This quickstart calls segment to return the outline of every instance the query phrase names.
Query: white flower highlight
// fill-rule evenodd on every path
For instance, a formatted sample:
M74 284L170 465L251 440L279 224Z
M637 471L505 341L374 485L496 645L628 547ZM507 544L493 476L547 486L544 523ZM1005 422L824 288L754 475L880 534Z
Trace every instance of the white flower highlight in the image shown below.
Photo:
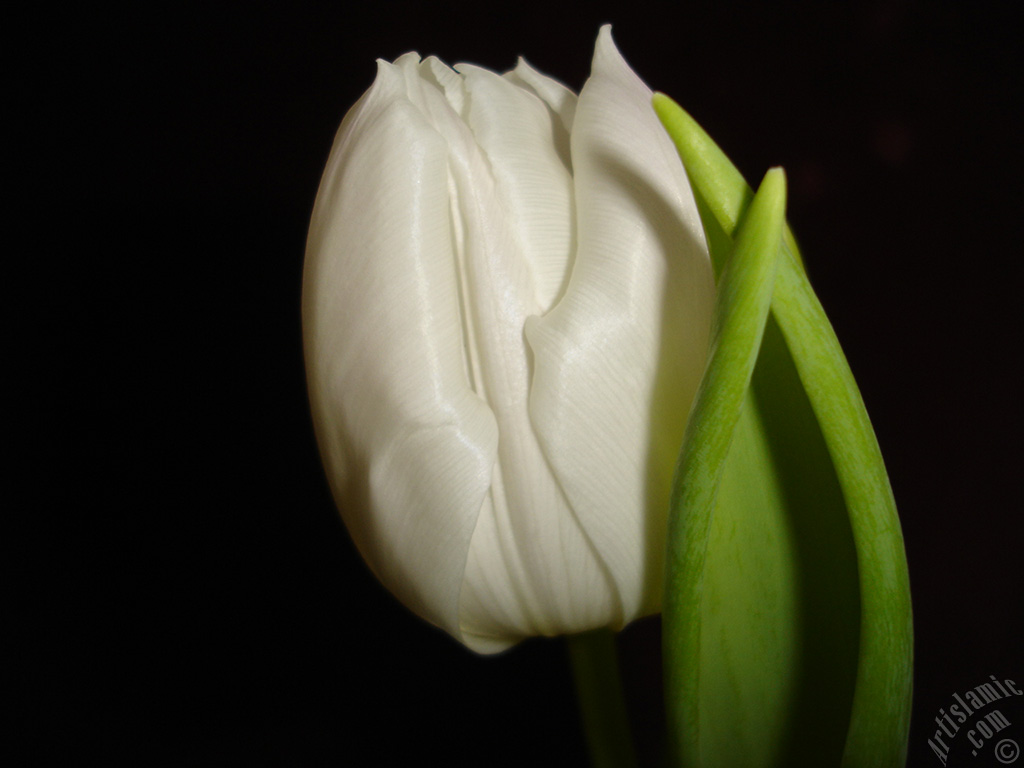
M660 607L665 523L670 483L690 404L703 370L715 288L701 225L682 164L650 105L651 93L621 58L606 26L599 34L590 77L578 96L523 62L505 76L471 65L448 66L412 53L379 65L376 81L341 124L317 197L308 239L303 290L303 328L309 391L319 446L335 500L359 550L379 579L408 607L479 652L497 652L525 637L621 626Z

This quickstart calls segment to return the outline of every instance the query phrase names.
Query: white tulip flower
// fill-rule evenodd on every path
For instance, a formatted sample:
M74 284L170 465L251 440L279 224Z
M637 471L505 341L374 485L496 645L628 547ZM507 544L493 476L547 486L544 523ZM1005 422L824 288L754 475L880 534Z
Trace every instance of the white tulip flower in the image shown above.
M408 607L479 653L499 652L527 636L575 633L601 627L617 628L660 609L669 488L688 413L705 364L715 291L704 234L684 168L651 106L652 93L622 59L605 26L598 36L590 77L578 96L522 61L504 76L473 65L448 66L412 52L378 66L376 81L342 121L319 189L308 238L303 289L304 342L310 400L319 446L335 500L357 547L377 577Z

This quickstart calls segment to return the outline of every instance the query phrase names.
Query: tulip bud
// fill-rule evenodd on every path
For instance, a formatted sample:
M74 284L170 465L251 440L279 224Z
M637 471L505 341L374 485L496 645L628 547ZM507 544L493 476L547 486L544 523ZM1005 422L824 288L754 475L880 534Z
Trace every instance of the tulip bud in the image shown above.
M704 367L715 286L700 220L681 161L651 107L651 92L625 64L605 26L598 37L590 76L579 96L523 62L505 75L408 53L391 63L379 61L376 81L342 121L319 189L308 238L303 289L303 328L309 392L318 443L335 500L357 547L376 576L408 607L478 652L497 652L527 636L561 634L622 625L660 609L669 485L692 399Z

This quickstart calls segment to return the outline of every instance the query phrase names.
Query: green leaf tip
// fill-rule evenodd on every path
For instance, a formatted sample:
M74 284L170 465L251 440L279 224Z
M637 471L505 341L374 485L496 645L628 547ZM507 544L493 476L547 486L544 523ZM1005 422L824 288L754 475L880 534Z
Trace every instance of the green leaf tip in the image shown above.
M753 262L744 265L744 250L775 235L764 224L774 184L784 191L782 171L769 171L756 196L726 156L693 119L667 96L655 94L652 102L686 168L703 221L719 286L715 336L678 464L670 520L663 631L669 734L675 765L816 766L899 766L905 763L912 685L912 622L908 575L898 517L881 454L857 387L835 335L807 279L793 235L784 227L769 287L747 284ZM761 304L739 298L767 295L771 309L760 319Z
M679 105L664 93L655 93L652 98L652 106L676 147L693 187L703 192L697 201L706 226L710 218L727 233L732 232L738 224L740 217L750 203L753 193L743 176L698 123ZM802 260L793 235L787 223L784 236L787 248L802 267ZM715 262L716 272L720 266Z

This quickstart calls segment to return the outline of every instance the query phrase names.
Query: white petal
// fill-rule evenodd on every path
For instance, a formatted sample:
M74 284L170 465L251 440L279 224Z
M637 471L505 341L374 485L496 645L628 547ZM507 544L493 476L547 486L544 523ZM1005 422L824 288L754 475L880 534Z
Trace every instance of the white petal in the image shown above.
M402 67L381 62L374 86L348 114L339 131L318 196L308 240L303 292L303 327L309 391L321 451L335 498L360 552L387 588L415 611L458 636L458 601L470 540L489 486L497 449L497 427L492 413L469 387L452 242L445 143L406 96Z
M629 68L614 46L608 26L599 34L591 76L580 95L572 125L572 157L576 193L578 249L567 293L550 313L527 324L527 336L536 360L530 414L546 454L575 513L619 589L626 620L656 610L660 604L665 518L671 474L685 426L686 417L704 365L714 293L713 279L701 225L682 164L650 105L651 92Z
M520 58L515 69L505 74L504 77L517 84L532 91L557 115L565 133L558 132L555 136L556 146L561 146L564 138L566 155L568 151L568 137L571 130L578 98L576 94L558 81L541 73L528 64L525 59Z
M469 99L467 119L473 135L487 162L503 216L511 222L516 251L531 271L535 301L540 312L547 311L564 290L568 278L570 260L574 249L573 183L567 154L559 155L558 138L568 148L569 135L547 104L533 93L488 70L460 63Z
M464 65L466 126L456 122L435 123L448 142L457 254L463 288L463 315L473 387L494 413L500 437L491 488L473 535L461 599L461 624L464 642L480 651L498 650L519 638L535 634L559 634L602 625L619 613L613 589L547 465L530 424L528 405L530 366L523 330L527 317L541 313L562 288L572 248L571 208L572 182L550 139L558 119L537 96L486 70Z

